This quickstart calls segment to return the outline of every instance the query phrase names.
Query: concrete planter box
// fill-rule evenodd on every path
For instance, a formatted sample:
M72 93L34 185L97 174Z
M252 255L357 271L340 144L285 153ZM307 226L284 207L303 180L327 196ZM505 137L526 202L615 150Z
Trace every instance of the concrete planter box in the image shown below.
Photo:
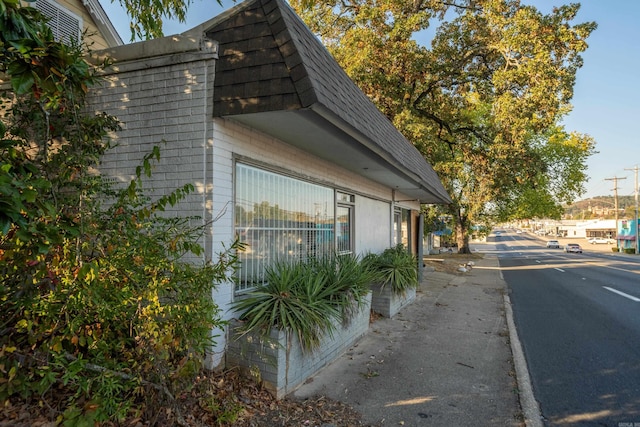
M296 336L288 336L283 330L271 330L271 336L266 339L256 334L239 335L236 330L240 323L236 321L230 325L230 337L226 354L226 367L240 367L244 374L256 377L259 370L259 378L265 388L279 399L290 393L310 377L334 360L368 332L371 306L371 294L370 292L362 306L349 322L337 325L332 336L325 336L319 348L312 352L304 352Z
M384 317L391 318L395 316L401 309L415 300L416 296L416 288L412 288L401 294L396 294L391 291L391 286L383 286L378 283L371 284L372 294L372 310Z

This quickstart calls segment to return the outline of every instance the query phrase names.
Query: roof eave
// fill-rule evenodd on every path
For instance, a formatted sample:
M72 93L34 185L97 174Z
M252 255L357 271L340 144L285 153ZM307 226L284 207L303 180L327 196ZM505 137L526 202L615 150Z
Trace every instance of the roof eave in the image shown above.
M425 166L432 174L433 182L425 182L420 176L400 162L396 157L381 148L377 142L370 139L354 128L347 122L343 121L341 117L319 104L315 104L312 108L315 111L331 124L339 128L346 134L350 136L356 140L369 151L375 155L381 158L400 176L408 182L413 182L415 185L415 191L423 190L426 194L425 198L419 198L421 203L427 203L448 204L452 202L451 198L446 192L439 178L429 163L425 161Z
M386 186L403 194L411 200L424 204L451 204L451 199L445 191L436 175L433 182L424 182L414 173L398 163L389 154L377 149L377 145L321 106L316 105L312 108L297 110L264 112L249 114L241 114L225 116L280 140L286 143L347 170L355 174Z
M114 47L123 45L123 41L98 0L82 0L82 2L97 26L109 47Z

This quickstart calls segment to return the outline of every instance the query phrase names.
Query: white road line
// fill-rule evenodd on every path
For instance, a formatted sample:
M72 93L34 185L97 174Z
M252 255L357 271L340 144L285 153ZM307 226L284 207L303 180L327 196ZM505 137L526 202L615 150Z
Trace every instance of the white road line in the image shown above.
M603 288L620 295L629 299L635 302L640 302L640 298L635 297L625 293L609 287L604 286Z
M566 271L560 268L553 268L556 270L563 273Z

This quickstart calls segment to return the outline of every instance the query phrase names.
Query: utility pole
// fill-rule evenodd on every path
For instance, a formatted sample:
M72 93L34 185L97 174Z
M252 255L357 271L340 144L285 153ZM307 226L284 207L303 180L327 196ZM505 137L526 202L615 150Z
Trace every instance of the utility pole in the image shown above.
M616 245L619 252L620 246L619 241L617 237L618 237L618 222L619 218L618 205L618 180L626 179L626 177L614 177L612 178L607 178L604 180L610 180L614 181L614 186L613 190L614 190L615 212L615 225L616 241Z
M639 229L640 224L638 224L639 218L638 220L639 215L638 200L639 191L638 182L638 174L639 166L637 165L632 169L624 169L627 170L633 170L635 174L635 215L634 219L635 227L635 254L638 255L639 253L639 232L638 227Z

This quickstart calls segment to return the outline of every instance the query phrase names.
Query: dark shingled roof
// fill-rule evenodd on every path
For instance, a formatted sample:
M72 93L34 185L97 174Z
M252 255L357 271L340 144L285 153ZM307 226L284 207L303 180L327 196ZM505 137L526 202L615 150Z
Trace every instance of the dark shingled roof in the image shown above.
M398 189L426 203L449 203L450 199L433 169L413 145L406 139L353 82L321 43L284 0L247 0L201 26L207 37L219 43L219 59L216 64L213 108L215 117L233 117L242 121L265 113L286 112L303 112L307 121L323 122L322 127L332 127L335 138L337 128L353 149L384 162L385 167L416 185L418 189L411 192L399 185ZM256 119L256 123L264 123L261 130L282 137L276 130L265 127L264 122Z

